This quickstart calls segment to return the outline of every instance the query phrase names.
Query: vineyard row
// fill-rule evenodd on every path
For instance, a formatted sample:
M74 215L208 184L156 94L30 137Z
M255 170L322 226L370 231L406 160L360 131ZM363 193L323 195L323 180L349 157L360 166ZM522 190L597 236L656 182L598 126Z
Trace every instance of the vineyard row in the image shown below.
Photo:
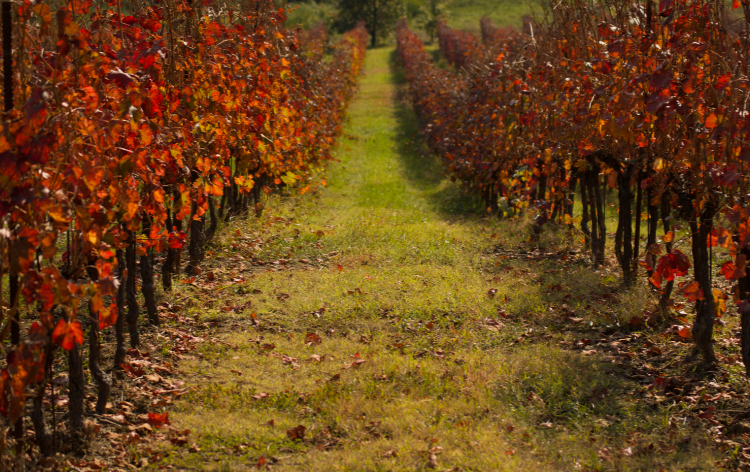
M550 222L571 226L578 222L595 264L605 264L607 188L616 190L617 225L613 251L627 286L635 283L643 272L661 300L651 316L657 320L669 312L677 291L696 304L691 336L706 362L718 362L713 346L714 325L733 301L741 317L742 359L750 375L750 276L746 269L750 248L750 206L748 163L750 157L749 69L750 65L750 0L735 0L731 10L721 2L690 0L585 2L578 0L561 3L536 22L527 21L522 32L498 29L485 20L481 24L483 41L442 24L438 28L440 49L454 70L436 68L417 36L403 23L397 32L398 53L408 79L410 96L430 148L444 158L453 177L483 197L490 211L511 213L534 208L537 227ZM684 235L691 249L683 253L675 242ZM573 205L580 205L580 217L574 218Z
M303 194L321 183L314 181L330 155L363 64L367 34L361 24L329 49L326 30L318 28L306 33L285 29L285 11L274 9L272 0L254 0L233 5L175 0L152 3L85 0L68 4L26 1L2 5L5 110L0 128L0 341L6 344L7 361L0 373L0 412L9 417L15 439L24 438L23 419L28 398L36 441L43 455L53 454L53 442L46 424L44 398L56 349L60 345L67 358L70 433L82 433L86 384L82 356L83 332L88 326L89 344L88 368L98 394L95 413L104 413L112 381L100 358L100 330L114 327L117 344L111 368L120 369L126 355L126 331L130 347L138 347L141 309L137 287L140 282L148 322L157 325L155 255L165 254L160 276L165 290L171 290L173 276L184 270L197 273L207 243L213 236L221 218L262 211L262 195L280 186L297 186ZM183 245L189 258L182 264Z

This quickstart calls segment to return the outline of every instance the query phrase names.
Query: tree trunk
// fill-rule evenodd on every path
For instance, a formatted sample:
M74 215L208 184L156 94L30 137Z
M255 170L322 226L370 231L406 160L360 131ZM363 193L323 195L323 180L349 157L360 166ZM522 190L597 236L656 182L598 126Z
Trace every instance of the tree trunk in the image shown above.
M112 381L109 375L102 370L99 363L100 352L99 329L99 313L93 311L93 306L90 300L89 305L90 322L89 341L89 369L97 385L98 394L95 412L98 414L104 414L106 410L106 406L110 393Z
M127 287L127 277L125 256L122 249L117 249L116 255L118 266L118 278L120 282L117 294L117 308L118 312L115 324L116 347L113 370L121 369L120 364L123 363L126 353L124 332L125 316L125 304Z
M76 434L81 434L84 424L84 419L85 381L83 367L83 361L81 353L81 349L77 344L68 352L69 374L69 415L70 431Z
M591 231L589 227L590 216L589 211L591 200L588 191L588 184L585 173L580 179L582 212L582 217L580 225L582 231L584 235L584 243L587 248L591 249Z
M648 277L650 278L653 274L656 263L655 257L650 253L652 245L656 244L656 235L658 228L658 223L659 217L658 206L653 204L651 196L649 194L647 207L648 215L648 230L646 247L647 249L647 253L651 259L650 269L648 271ZM664 198L663 194L662 198Z
M604 210L603 197L599 180L599 172L598 165L594 168L586 171L586 182L588 186L588 191L590 204L591 226L591 250L594 263L598 265L604 264L604 248L606 241L606 225L604 219Z
M603 265L605 262L605 247L607 235L606 232L605 205L605 200L601 185L599 181L599 173L597 169L593 176L595 202L597 209L597 216L599 237L598 240L595 253L595 259L598 264Z
M175 199L175 204L173 220L173 226L175 227L176 231L181 232L183 229L183 219L176 216L181 212L182 208L182 203L181 196L178 195L176 201ZM181 271L181 249L174 249L171 270L171 274L179 274Z
M747 376L750 377L750 271L746 271L746 275L738 280L738 289L740 302L741 330L741 353ZM746 260L750 261L750 249L746 246L741 249L741 254L745 256Z
M45 347L44 358L45 367L43 376L41 382L37 385L35 395L33 398L33 407L31 415L31 419L34 426L36 439L41 453L43 457L51 457L54 453L54 445L53 438L46 427L46 422L44 412L44 400L45 392L53 360L54 349L55 345L51 342L47 342Z
M700 217L700 226L696 217L690 222L694 267L694 278L699 284L700 288L703 292L703 300L698 300L695 307L696 315L692 331L696 346L705 361L714 364L717 360L714 352L712 340L715 312L711 278L711 263L707 239L712 229L713 217L715 211L711 203L706 203Z
M142 291L144 298L147 313L149 321L152 325L158 326L160 323L156 304L154 274L153 267L154 263L153 258L153 251L150 247L146 247L146 254L141 256L140 263L140 269L142 284ZM143 234L149 237L151 229L151 222L149 217L144 217L142 224L142 230Z
M138 320L140 315L140 307L137 300L136 251L136 246L135 233L130 231L129 244L126 250L126 261L128 274L127 281L126 291L128 306L127 320L130 339L130 344L133 349L139 346Z
M13 350L18 349L20 342L20 288L18 275L11 269L9 276L9 301L11 309L12 317L10 321L10 337L11 345ZM17 454L24 454L22 442L24 436L23 419L21 416L15 423L12 428L13 436L17 442ZM3 3L3 8L5 7L6 3Z
M634 278L637 278L638 272L638 261L640 254L640 246L641 228L642 216L643 192L640 183L640 178L641 174L640 171L636 170L636 176L635 183L637 190L635 209L635 231L633 245L633 252L631 265L631 269Z
M197 209L197 205L193 202L192 207L190 226L189 261L187 269L187 273L191 274L198 269L198 265L204 259L204 245L206 240L204 230L204 217L196 217Z
M209 221L210 221L208 229L206 231L206 242L211 242L216 232L218 225L218 218L214 201L213 197L208 197L209 211Z
M162 271L161 276L162 282L162 286L165 291L172 291L172 267L174 263L174 251L169 244L167 246L165 259L162 265ZM173 211L168 209L167 214L166 225L168 233L173 232Z
M618 200L619 208L617 233L615 244L617 257L623 274L624 282L627 286L632 286L635 280L632 264L633 259L632 232L632 213L633 193L630 184L632 170L632 166L626 166L618 172L617 180L618 186Z

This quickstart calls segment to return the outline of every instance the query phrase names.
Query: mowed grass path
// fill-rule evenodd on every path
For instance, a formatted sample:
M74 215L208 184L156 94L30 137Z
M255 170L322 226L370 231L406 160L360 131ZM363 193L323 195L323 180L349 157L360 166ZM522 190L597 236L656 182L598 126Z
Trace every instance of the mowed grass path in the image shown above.
M164 463L187 470L244 470L262 464L284 471L499 470L708 470L715 457L690 427L670 425L668 413L631 398L640 385L614 375L607 360L558 348L562 334L551 335L545 306L565 295L543 288L549 284L572 283L584 287L599 280L584 262L567 269L544 259L498 264L497 247L510 252L524 246L527 224L486 218L475 200L466 196L443 174L441 164L416 141L416 117L403 101L392 48L368 50L366 70L335 163L330 167L328 187L315 195L276 198L262 219L230 223L213 249L214 268L207 266L197 285L182 285L177 298L190 315L208 323L219 342L203 342L198 356L179 362L180 373L193 388L169 410L173 428L191 430L190 441L201 449L190 453L187 446L163 446ZM567 252L572 243L566 236L550 234L542 237L549 250ZM203 278L211 270L211 283Z

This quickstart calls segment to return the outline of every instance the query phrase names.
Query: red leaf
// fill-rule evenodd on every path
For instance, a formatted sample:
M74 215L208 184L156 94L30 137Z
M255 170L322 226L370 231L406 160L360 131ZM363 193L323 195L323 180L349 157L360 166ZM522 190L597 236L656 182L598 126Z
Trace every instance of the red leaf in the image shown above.
M721 269L720 271L724 276L726 279L731 280L732 276L735 272L736 268L733 261L728 261L723 264Z
M728 86L731 79L731 73L727 73L720 76L716 79L716 83L714 84L714 88L719 91L723 90Z
M161 414L148 412L148 423L152 426L156 428L161 428L166 425L170 424L168 417L168 412L162 413Z
M66 321L61 319L53 332L52 337L54 342L66 350L71 350L77 344L83 344L83 334L80 322L69 323Z

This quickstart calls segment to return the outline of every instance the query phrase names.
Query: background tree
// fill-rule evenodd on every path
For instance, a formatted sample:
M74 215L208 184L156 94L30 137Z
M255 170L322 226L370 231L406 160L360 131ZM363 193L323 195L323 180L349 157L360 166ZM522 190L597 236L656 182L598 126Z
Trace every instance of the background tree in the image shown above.
M424 5L421 8L420 25L430 37L430 42L433 42L439 20L446 17L448 12L448 5L450 4L450 0L426 0Z
M341 32L349 30L355 26L358 21L364 21L371 36L371 44L374 48L378 41L384 39L399 19L405 17L405 8L403 0L338 0L338 13L333 23L333 28Z

